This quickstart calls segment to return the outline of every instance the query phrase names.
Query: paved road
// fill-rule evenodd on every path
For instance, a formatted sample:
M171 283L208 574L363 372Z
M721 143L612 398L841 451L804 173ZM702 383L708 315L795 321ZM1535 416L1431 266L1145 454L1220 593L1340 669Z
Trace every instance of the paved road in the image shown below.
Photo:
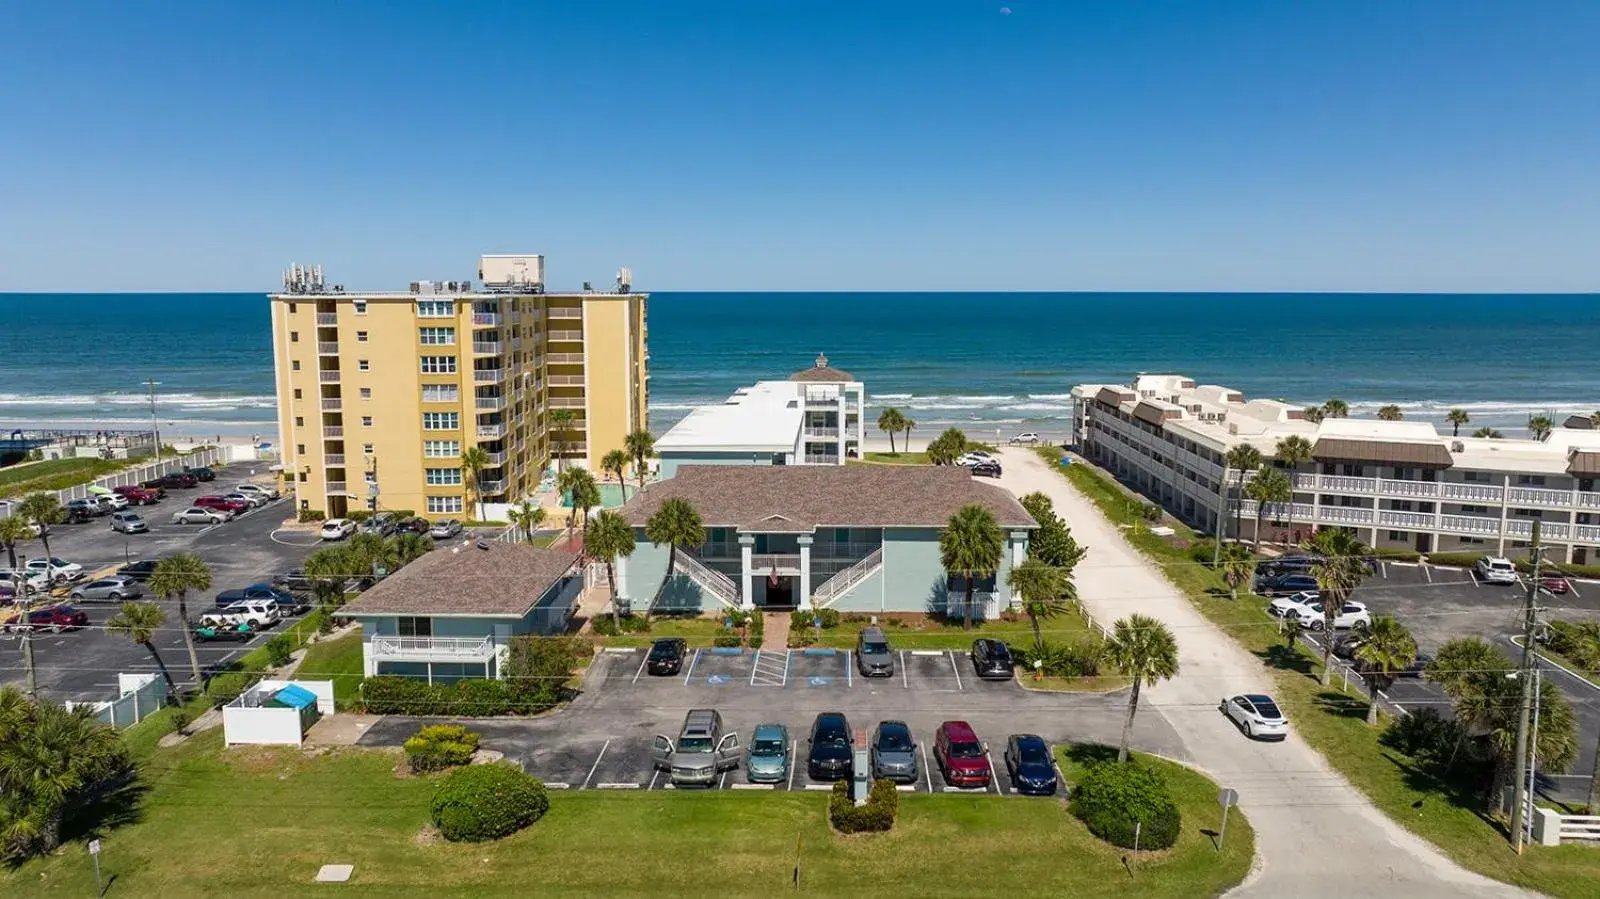
M1038 489L1048 495L1089 553L1077 569L1078 592L1093 615L1106 623L1136 611L1159 618L1172 628L1181 650L1181 676L1146 692L1148 705L1166 718L1183 742L1183 758L1239 792L1240 804L1256 828L1258 870L1231 895L1254 897L1394 897L1527 896L1525 892L1468 872L1379 812L1296 734L1277 744L1248 742L1217 710L1219 698L1228 693L1261 690L1269 683L1261 663L1213 625L1075 489L1029 450L1005 450L1003 485L1021 495Z

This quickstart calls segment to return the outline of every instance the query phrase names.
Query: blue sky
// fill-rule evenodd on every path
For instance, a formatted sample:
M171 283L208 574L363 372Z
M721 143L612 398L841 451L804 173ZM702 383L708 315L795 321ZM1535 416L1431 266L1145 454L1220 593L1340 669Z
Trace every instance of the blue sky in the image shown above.
M1077 3L1066 0L826 0L502 2L46 3L0 3L0 121L0 290L270 289L285 263L321 261L335 280L368 289L472 275L479 252L544 252L553 286L608 282L618 264L631 265L640 289L1036 289L1597 291L1600 285L1600 2L1546 0L1534 6L1470 0Z

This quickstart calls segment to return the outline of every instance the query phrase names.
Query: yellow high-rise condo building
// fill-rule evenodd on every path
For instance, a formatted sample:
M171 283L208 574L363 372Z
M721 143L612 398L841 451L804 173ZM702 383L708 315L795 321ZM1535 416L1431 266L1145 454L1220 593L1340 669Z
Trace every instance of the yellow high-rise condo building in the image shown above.
M546 293L543 256L495 255L481 257L478 287L472 281L414 281L406 292L356 292L323 282L320 267L290 267L283 292L270 296L283 470L296 492L297 508L339 517L358 510L409 510L432 519L479 517L479 506L516 502L534 495L555 458L597 470L605 452L622 447L627 433L648 427L647 294L632 293L630 272L622 269L612 292Z

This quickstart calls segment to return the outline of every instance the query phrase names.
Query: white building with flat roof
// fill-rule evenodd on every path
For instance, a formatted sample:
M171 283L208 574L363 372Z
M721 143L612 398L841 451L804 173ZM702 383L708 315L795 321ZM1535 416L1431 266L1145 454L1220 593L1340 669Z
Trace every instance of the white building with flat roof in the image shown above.
M1250 444L1275 465L1280 440L1302 436L1312 446L1312 461L1295 466L1293 502L1270 505L1264 512L1263 535L1268 541L1302 540L1317 526L1353 527L1363 541L1374 547L1526 555L1534 520L1541 522L1541 541L1555 549L1547 558L1577 564L1600 564L1600 430L1561 426L1542 441L1443 436L1430 423L1340 418L1312 421L1304 409L1274 400L1248 400L1238 391L1172 374L1143 374L1130 385L1090 384L1075 386L1074 441L1084 455L1195 527L1215 532L1221 510L1224 532L1232 534L1236 508L1242 535L1253 536L1257 512L1255 502L1234 496L1240 475L1225 471L1224 457L1235 445Z
M788 380L760 382L735 391L724 403L697 407L655 442L662 477L671 478L682 464L839 465L861 455L864 438L865 386L848 373L828 365L827 357L819 354L814 365L796 372Z

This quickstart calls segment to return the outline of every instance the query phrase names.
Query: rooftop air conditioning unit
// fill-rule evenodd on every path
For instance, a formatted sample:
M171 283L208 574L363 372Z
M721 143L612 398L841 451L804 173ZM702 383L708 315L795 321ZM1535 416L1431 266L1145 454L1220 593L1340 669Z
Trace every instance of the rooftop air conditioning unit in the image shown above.
M420 294L421 290L421 283L417 281L413 281L409 283L409 290L412 295Z
M1452 452L1459 453L1464 452L1465 447L1463 442L1459 440L1452 440L1450 447Z

